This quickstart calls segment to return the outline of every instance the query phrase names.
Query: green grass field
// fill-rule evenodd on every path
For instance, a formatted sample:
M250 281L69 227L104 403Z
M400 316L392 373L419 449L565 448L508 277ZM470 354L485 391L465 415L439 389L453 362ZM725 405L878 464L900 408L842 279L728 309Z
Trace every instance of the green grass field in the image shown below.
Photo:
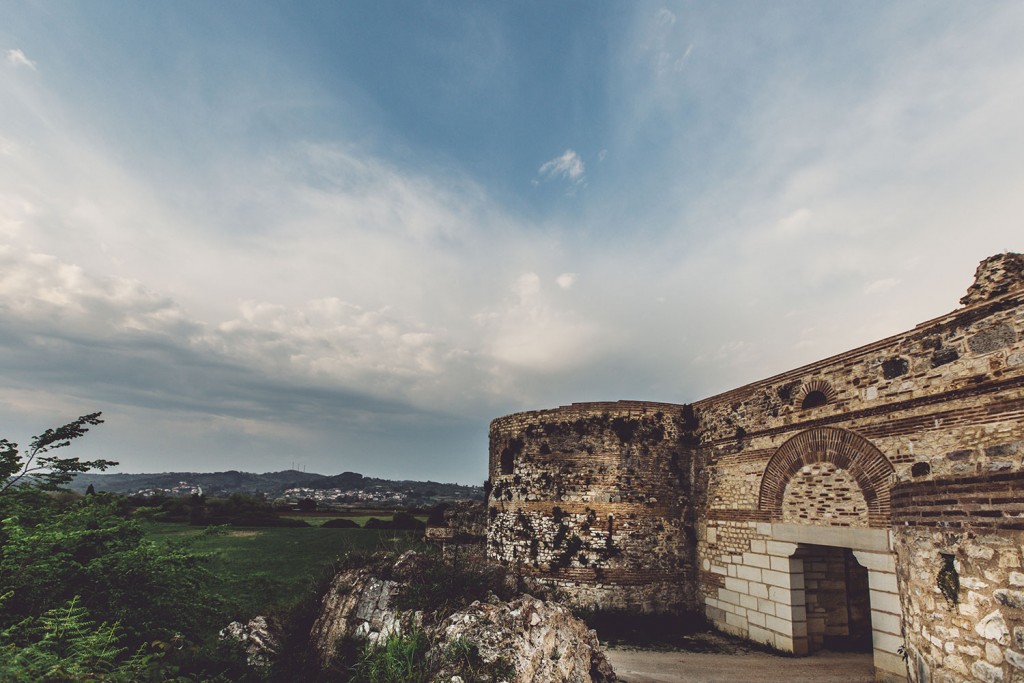
M209 567L216 578L216 591L224 599L229 618L248 619L258 614L282 613L292 608L320 583L337 558L349 551L372 551L380 549L404 549L417 546L420 534L384 530L301 528L230 528L215 535L205 534L202 528L182 524L147 522L142 524L148 538L157 542L190 539L195 551L213 555Z

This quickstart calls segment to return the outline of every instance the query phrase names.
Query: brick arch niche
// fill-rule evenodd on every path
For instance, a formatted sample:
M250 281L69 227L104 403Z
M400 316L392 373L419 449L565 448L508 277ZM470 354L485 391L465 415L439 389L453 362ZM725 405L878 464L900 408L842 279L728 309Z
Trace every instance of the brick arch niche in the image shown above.
M788 440L774 453L767 465L761 483L758 508L772 521L781 521L783 517L783 506L787 485L803 468L820 463L828 463L852 476L859 487L867 508L867 526L872 527L888 527L890 518L890 488L894 468L881 451L865 438L851 431L832 427L822 427L801 432Z

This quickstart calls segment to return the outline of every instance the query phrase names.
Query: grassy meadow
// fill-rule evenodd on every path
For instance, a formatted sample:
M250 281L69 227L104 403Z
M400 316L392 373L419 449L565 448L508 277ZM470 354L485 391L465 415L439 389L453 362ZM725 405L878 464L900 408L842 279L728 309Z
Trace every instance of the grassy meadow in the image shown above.
M359 529L325 529L318 526L291 528L224 528L211 532L199 527L178 523L147 522L142 525L148 539L158 542L188 541L195 551L211 555L209 568L214 575L216 591L225 602L226 611L232 619L246 620L258 614L283 614L294 607L313 590L321 586L336 560L347 552L371 552L381 549L404 549L418 546L421 534L402 531ZM321 523L330 517L325 515Z

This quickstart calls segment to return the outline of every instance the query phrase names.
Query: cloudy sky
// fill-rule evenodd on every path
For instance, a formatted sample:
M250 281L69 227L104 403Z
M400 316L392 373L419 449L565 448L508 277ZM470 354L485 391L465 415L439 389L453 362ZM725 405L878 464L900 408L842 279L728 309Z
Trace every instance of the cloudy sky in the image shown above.
M695 400L892 334L955 308L981 257L1024 246L1024 4L1017 2L634 2L215 2L94 2L0 2L0 435L17 441L99 409L108 421L75 446L78 455L121 460L119 471L306 470L478 483L486 477L486 425L499 414L590 400Z

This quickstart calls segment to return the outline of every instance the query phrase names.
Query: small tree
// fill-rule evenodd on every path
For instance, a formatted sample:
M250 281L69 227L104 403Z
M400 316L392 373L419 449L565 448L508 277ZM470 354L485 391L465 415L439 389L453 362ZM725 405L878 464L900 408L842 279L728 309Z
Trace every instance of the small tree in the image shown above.
M0 439L0 495L5 493L28 476L33 485L41 490L48 491L56 490L73 479L76 474L96 469L102 471L112 466L116 466L118 462L102 459L83 461L78 458L63 458L49 453L70 445L71 441L82 436L89 431L87 425L95 426L103 423L99 412L86 415L55 429L48 429L39 436L35 436L24 453L19 452L18 444L5 439Z

